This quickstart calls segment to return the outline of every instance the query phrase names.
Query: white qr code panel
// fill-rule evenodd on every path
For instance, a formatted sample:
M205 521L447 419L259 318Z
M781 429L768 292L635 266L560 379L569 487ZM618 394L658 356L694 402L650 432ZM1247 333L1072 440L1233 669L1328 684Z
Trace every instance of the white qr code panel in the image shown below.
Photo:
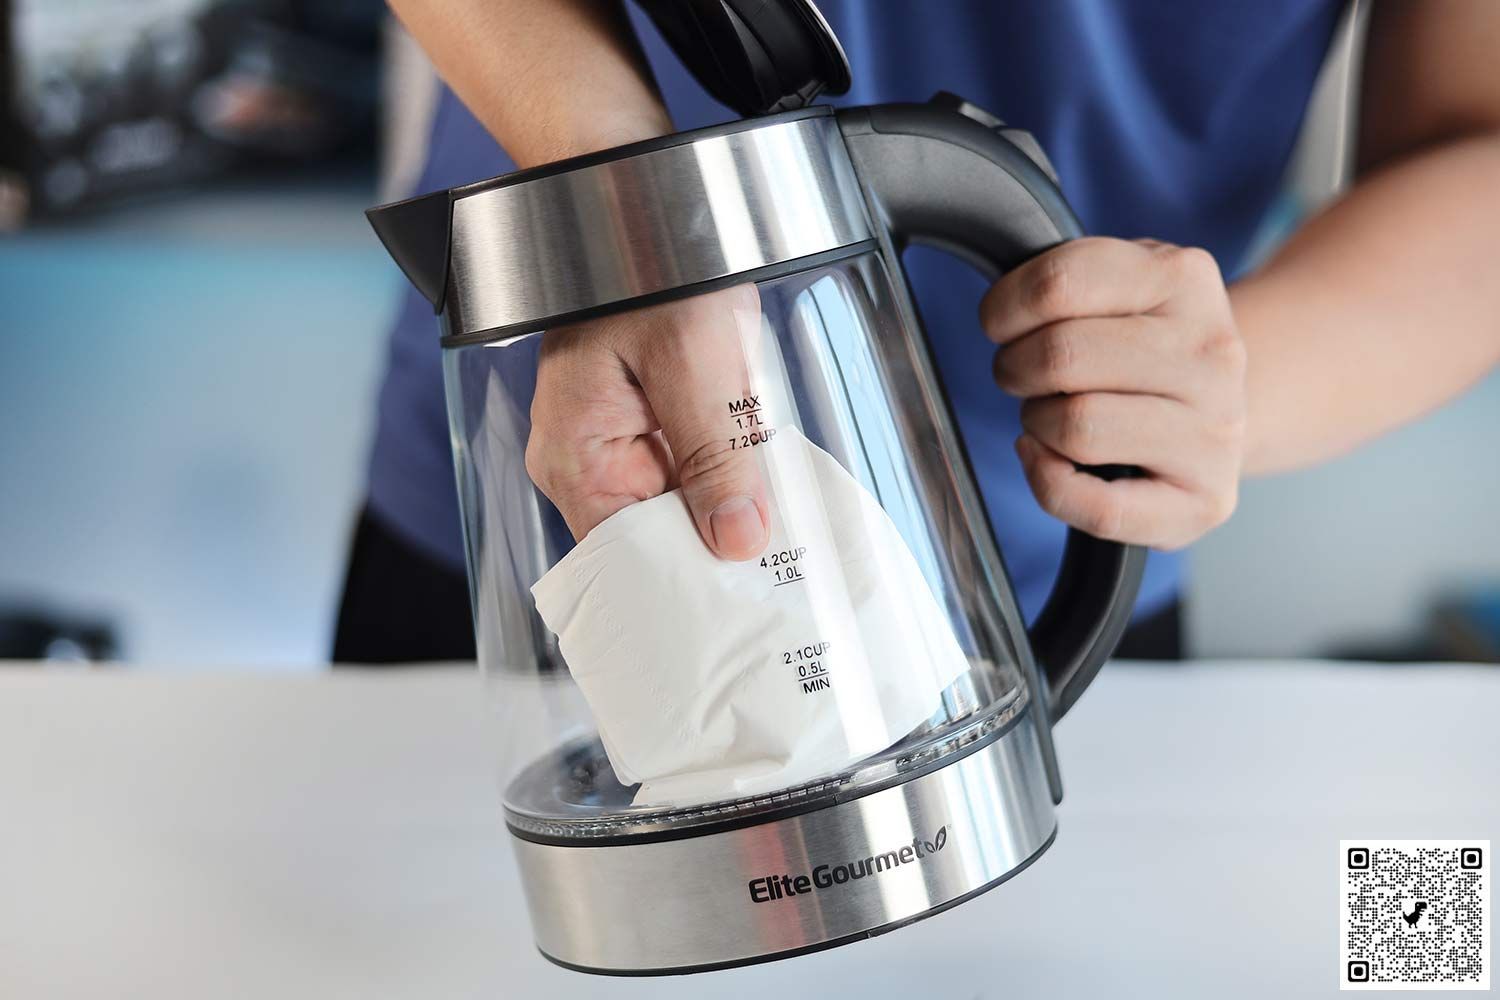
M1339 977L1342 989L1488 990L1490 985L1490 842L1486 840L1341 840Z

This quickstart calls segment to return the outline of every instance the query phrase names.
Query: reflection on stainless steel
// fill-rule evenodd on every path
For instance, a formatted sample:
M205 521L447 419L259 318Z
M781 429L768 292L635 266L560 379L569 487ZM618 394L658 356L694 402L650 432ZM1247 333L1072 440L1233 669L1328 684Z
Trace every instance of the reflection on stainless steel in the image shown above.
M539 948L550 957L579 967L616 971L674 969L755 959L826 943L911 918L980 889L1013 872L1046 846L1055 829L1052 803L1032 716L1027 717L1000 739L954 763L897 786L811 812L761 824L681 839L578 847L513 839ZM806 876L808 891L777 894L763 879Z
M702 139L622 159L458 196L453 205L450 283L446 305L449 334L466 335L524 323L539 329L551 317L718 278L857 244L872 238L863 202L836 123L832 116L818 116Z

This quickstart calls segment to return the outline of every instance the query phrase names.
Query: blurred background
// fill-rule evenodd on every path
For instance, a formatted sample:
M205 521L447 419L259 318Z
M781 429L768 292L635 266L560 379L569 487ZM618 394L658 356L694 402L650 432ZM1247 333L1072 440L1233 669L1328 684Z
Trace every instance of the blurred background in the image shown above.
M0 657L101 658L165 669L324 669L364 469L386 336L402 279L367 228L362 209L407 194L420 163L435 86L430 67L375 0L0 0ZM1500 659L1500 468L1492 437L1500 422L1500 376L1492 376L1454 405L1351 456L1309 472L1246 484L1236 518L1195 548L1187 607L1193 656ZM1327 66L1279 207L1265 223L1266 250L1336 188L1347 150L1351 41Z

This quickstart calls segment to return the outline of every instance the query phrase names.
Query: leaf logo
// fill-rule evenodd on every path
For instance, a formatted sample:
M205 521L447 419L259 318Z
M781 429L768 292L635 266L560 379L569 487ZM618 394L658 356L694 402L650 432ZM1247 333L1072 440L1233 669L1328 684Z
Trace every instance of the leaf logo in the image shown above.
M923 847L927 853L935 853L944 847L946 840L946 826L942 826L938 832L934 841L923 841Z

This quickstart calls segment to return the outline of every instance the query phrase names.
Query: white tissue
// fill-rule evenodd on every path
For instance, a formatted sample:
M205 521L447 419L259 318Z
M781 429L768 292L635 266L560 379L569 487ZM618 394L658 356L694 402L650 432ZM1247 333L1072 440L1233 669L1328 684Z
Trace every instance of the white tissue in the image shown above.
M736 798L793 786L832 774L899 741L939 709L941 692L970 666L909 550L878 501L833 458L788 425L755 450L765 473L771 510L770 541L762 556L742 563L718 559L702 542L679 490L625 508L598 526L531 589L540 615L559 637L562 653L594 716L616 776L624 784L640 783L635 804L680 806Z

